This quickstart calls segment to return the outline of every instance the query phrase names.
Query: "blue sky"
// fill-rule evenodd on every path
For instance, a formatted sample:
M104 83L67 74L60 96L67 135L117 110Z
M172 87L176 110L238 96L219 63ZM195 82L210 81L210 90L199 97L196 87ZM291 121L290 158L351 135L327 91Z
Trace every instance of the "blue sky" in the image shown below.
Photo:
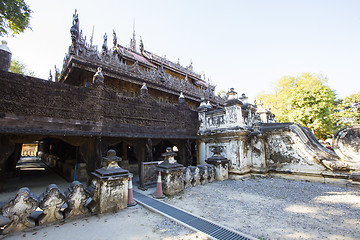
M70 30L73 12L77 9L83 34L89 39L94 25L94 44L101 46L105 31L109 37L108 44L112 42L112 29L116 31L119 44L128 45L133 31L133 22L135 18L135 30L138 44L141 35L145 49L175 62L179 61L184 66L189 66L191 59L196 72L205 74L217 87L217 91L234 87L239 94L246 93L251 99L261 92L270 90L274 83L284 75L295 76L305 72L319 73L328 76L328 85L342 98L360 91L360 1L340 0L290 0L204 1L193 0L171 1L98 1L88 0L84 1L66 0L56 1L32 0L27 2L33 11L31 22L32 29L18 36L5 38L14 58L23 62L41 78L48 78L50 68L54 69L55 63L61 70L64 57L71 43Z

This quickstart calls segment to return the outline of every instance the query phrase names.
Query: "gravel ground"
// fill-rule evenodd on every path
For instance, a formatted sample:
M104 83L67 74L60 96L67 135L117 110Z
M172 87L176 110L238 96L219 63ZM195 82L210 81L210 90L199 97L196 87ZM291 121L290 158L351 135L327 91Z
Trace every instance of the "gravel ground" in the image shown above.
M254 178L242 181L236 181L230 180L215 182L186 189L182 193L165 199L164 201L201 217L211 220L216 223L261 239L360 239L360 190L356 188L349 188L326 184L267 178ZM183 239L207 239L203 234L194 232L160 215L151 212L138 205L133 208L128 208L113 214L103 214L61 223L55 223L46 227L41 227L29 229L24 232L11 234L7 236L0 236L0 239L82 239L86 240L97 239L164 239L168 240ZM154 193L154 188L148 191Z
M254 178L242 181L227 180L220 182L215 182L186 189L182 193L164 200L168 203L195 214L225 226L261 239L360 239L360 189L317 183L281 179L261 178Z

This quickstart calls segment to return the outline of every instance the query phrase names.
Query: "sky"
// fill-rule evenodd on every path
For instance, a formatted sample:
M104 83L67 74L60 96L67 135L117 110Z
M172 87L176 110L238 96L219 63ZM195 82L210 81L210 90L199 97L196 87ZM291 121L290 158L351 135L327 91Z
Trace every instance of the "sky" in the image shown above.
M260 92L270 92L277 80L286 75L295 76L308 72L325 75L328 79L327 85L336 92L338 99L360 92L360 0L225 0L221 1L203 0L160 1L156 0L97 1L91 0L26 0L33 12L30 22L32 30L26 30L23 34L0 39L7 41L13 58L21 61L40 78L48 79L50 68L54 74L54 65L62 69L63 59L71 43L70 29L75 8L78 11L80 26L88 41L94 28L93 43L101 48L104 32L108 35L108 47L112 42L112 30L116 32L119 44L128 46L135 26L137 46L141 36L145 49L174 62L180 61L181 65L188 66L192 60L195 72L205 74L205 78L216 86L216 92L222 90L226 91L232 87L240 94L245 93L252 101Z

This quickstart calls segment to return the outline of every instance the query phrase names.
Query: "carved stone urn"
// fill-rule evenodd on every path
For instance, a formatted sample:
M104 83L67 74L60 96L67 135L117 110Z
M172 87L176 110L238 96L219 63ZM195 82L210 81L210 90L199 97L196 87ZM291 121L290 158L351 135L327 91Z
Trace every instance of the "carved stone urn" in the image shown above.
M228 172L229 164L229 160L222 156L221 154L223 150L223 146L219 146L215 145L217 146L211 146L213 154L213 156L207 159L206 162L215 166L215 176L216 180L221 181L227 179L228 179Z

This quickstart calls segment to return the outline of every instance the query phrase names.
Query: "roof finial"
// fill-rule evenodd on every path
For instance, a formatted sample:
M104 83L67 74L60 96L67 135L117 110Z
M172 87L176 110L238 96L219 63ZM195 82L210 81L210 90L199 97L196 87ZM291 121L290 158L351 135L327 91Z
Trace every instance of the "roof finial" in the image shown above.
M135 52L136 52L136 46L135 31L135 18L134 16L133 23L133 36L131 40L130 41L130 49Z
M94 26L93 24L92 33L92 34L90 38L90 47L92 47L93 40L94 32Z

